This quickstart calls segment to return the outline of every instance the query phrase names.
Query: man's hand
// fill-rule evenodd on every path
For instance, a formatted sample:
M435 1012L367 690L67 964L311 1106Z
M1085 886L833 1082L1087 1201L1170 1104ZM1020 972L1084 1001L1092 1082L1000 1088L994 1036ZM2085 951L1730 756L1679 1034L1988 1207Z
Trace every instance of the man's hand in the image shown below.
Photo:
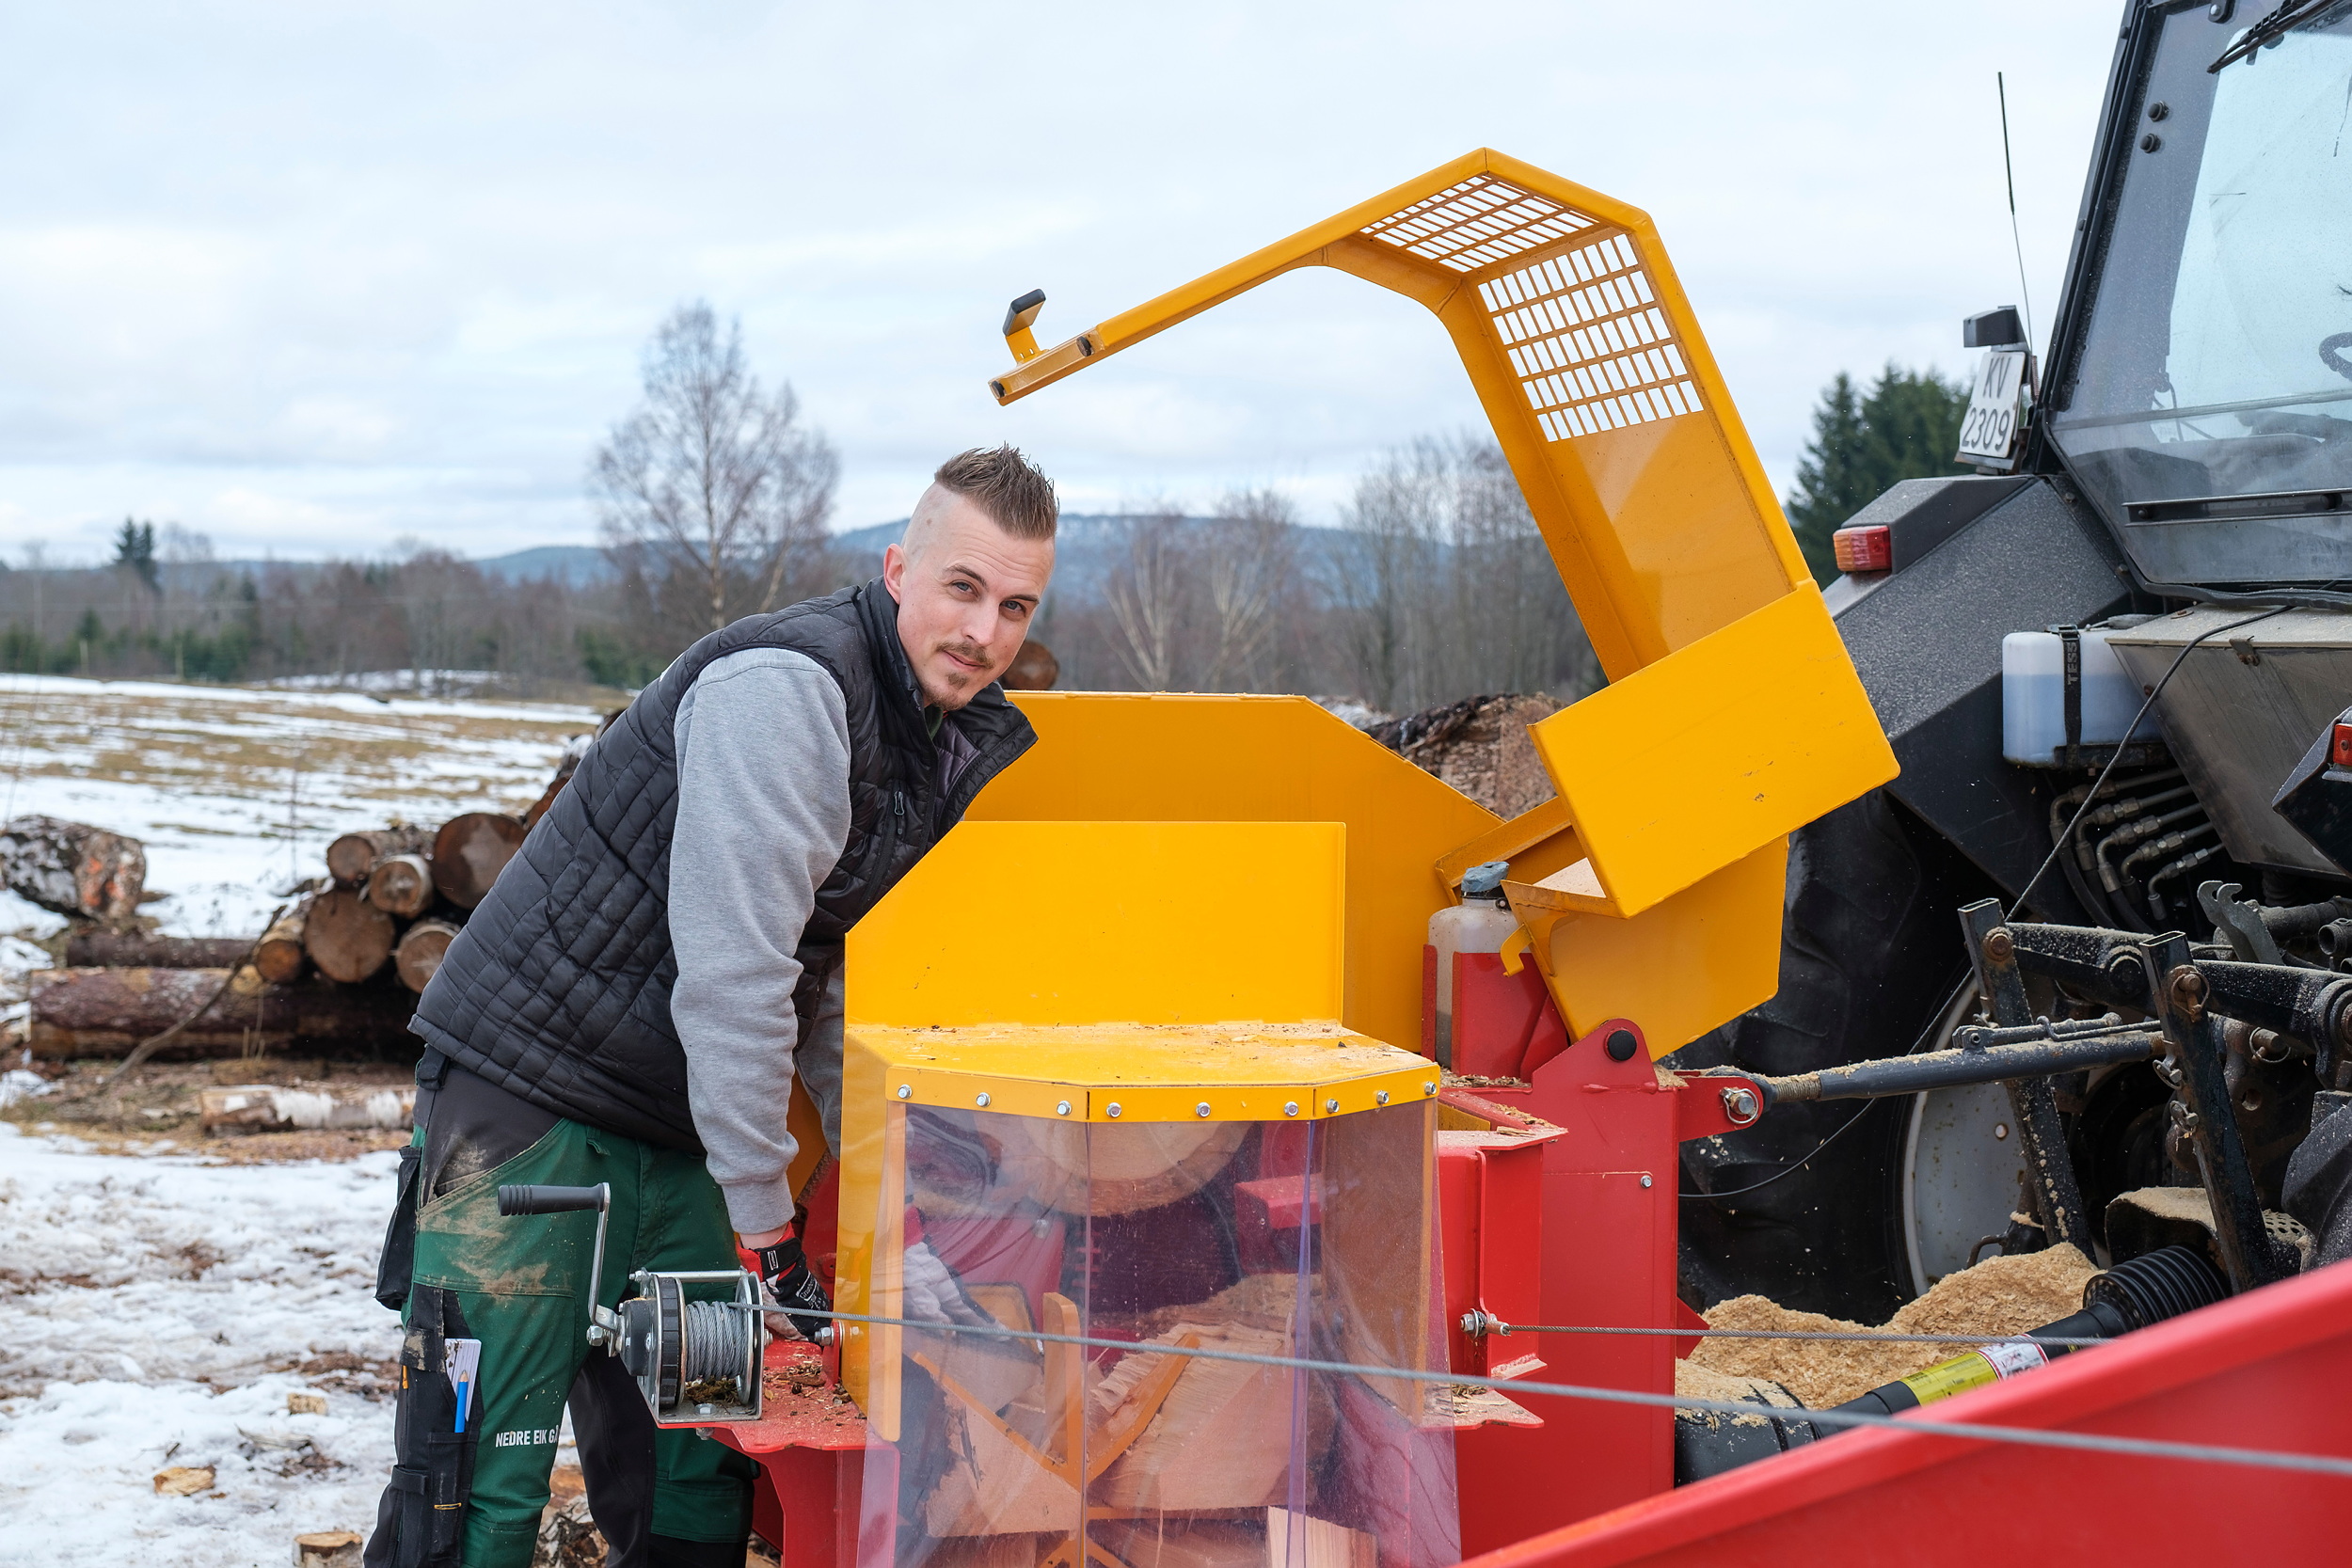
M788 1227L781 1231L765 1233L768 1240L755 1246L755 1237L745 1236L738 1238L757 1260L759 1274L769 1301L782 1310L801 1337L814 1342L832 1320L808 1314L829 1311L832 1305L826 1291L808 1266L800 1239Z

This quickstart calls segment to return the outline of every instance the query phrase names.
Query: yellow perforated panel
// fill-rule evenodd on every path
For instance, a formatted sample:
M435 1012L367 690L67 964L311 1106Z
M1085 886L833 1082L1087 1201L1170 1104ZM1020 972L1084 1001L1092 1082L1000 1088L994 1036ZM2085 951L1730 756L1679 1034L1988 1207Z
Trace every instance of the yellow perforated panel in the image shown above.
M1459 273L1473 272L1594 227L1597 219L1490 176L1478 175L1365 226L1361 232Z
M1699 412L1703 406L1665 312L1642 267L1631 237L1621 232L1570 248L1477 285L1544 436L1551 442Z

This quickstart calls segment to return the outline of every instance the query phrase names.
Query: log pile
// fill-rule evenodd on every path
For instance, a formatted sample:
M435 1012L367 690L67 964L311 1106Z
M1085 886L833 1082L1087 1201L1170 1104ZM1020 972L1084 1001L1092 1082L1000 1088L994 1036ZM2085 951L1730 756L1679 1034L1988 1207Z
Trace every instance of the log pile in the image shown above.
M485 812L467 812L435 827L400 823L339 836L325 850L326 873L256 939L163 938L130 929L142 888L145 858L137 842L81 825L26 816L0 826L0 880L28 899L81 917L59 969L33 973L28 1044L35 1055L55 1058L129 1054L143 1042L168 1034L158 1054L182 1057L256 1053L294 1045L371 1054L414 1049L405 1024L453 940L569 779L592 737L580 736L527 817Z

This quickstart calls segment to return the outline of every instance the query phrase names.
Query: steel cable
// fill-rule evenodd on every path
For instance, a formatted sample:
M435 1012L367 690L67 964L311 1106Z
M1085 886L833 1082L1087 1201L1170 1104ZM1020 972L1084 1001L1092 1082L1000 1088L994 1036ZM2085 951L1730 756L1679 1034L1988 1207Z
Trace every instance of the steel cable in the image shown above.
M1133 1341L834 1311L796 1309L795 1314L842 1322L1019 1340L1041 1346L1052 1343L1141 1354L1174 1355L1351 1376L1482 1388L1514 1396L1528 1395L1696 1411L1784 1423L1801 1421L1819 1427L1878 1427L1930 1435L2127 1456L2222 1464L2352 1478L2352 1458L2060 1431L1933 1420L1912 1414L1890 1418L1843 1410L1792 1410L1756 1403L1565 1384L1549 1384L1201 1347L1148 1344ZM739 1303L723 1305L742 1310L775 1310Z

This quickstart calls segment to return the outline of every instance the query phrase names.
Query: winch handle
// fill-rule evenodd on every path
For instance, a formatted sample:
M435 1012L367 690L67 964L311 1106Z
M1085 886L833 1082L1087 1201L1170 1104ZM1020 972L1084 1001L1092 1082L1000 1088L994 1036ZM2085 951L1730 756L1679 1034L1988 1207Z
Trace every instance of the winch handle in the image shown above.
M514 1184L498 1187L498 1210L501 1216L532 1215L604 1209L609 1201L609 1185L573 1186Z
M501 1216L537 1215L593 1210L597 1212L588 1295L590 1323L585 1334L589 1344L616 1352L618 1320L612 1310L601 1306L600 1280L610 1201L610 1184L602 1183L593 1186L511 1184L497 1189L498 1209Z

